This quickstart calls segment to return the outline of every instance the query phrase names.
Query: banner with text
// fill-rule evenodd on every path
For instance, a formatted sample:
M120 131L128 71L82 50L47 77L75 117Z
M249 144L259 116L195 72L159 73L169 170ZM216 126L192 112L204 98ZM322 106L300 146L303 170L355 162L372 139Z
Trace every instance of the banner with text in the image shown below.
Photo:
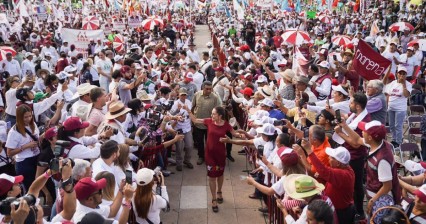
M359 42L354 56L353 63L353 68L359 75L367 80L381 79L381 76L385 71L391 64L391 62L373 49L365 42L363 40L359 40Z
M63 41L67 41L74 44L78 52L83 54L84 58L88 58L88 51L87 53L88 46L90 42L90 38L96 40L97 38L104 39L104 31L102 30L84 30L74 29L62 28L61 33Z

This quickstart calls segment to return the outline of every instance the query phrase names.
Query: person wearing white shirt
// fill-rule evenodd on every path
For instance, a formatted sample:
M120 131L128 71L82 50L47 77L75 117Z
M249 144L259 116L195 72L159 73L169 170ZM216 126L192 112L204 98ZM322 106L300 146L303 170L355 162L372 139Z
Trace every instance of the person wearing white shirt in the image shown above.
M103 50L104 49L104 45L99 37L98 39L97 37L97 42L95 46L95 51L94 53L96 54Z
M193 79L193 82L195 85L197 89L197 91L200 91L201 89L202 84L204 80L204 78L203 74L202 74L196 70L197 68L197 67L196 63L192 63L188 65L188 71L194 75L192 75Z
M66 41L65 40L60 48L60 52L65 52L65 53L67 56L70 50L70 47L68 46L68 42Z
M340 111L344 114L349 114L350 112L349 105L350 103L348 90L340 85L336 86L332 86L333 92L333 98L329 100L328 99L326 100L315 102L315 106L307 105L307 109L310 111L316 112L316 113L320 114L322 110L326 109L327 104L334 110L340 109Z
M184 134L184 140L176 143L176 171L182 171L182 164L186 165L188 168L193 169L193 166L190 161L191 157L191 153L193 149L193 138L192 134L191 121L189 115L187 111L184 107L188 108L190 111L192 108L192 102L187 99L187 91L184 87L179 90L179 99L175 101L170 111L171 115L177 115L183 118L180 120L176 121L176 126L173 128L179 132L177 134ZM185 155L183 159L182 157L183 151L185 151Z
M198 63L200 62L200 58L198 53L195 49L195 44L193 43L191 43L187 46L189 46L189 50L187 51L187 55L190 59L191 62L198 62Z
M27 52L25 55L25 59L26 58L22 63L22 73L25 76L29 75L30 76L34 76L36 74L35 71L35 65L32 60L33 60L33 54L31 52Z
M47 41L45 44L47 45L43 47L41 51L41 55L45 57L46 57L46 54L50 53L51 61L53 65L56 65L57 60L59 59L59 55L57 51L53 46L52 48L50 41Z
M41 69L45 69L49 71L51 75L52 74L55 74L54 67L54 66L51 60L52 57L50 52L47 52L44 57L44 60L41 61L40 64Z
M415 77L414 76L414 74L417 67L418 66L420 65L418 59L414 54L414 48L412 47L408 47L406 53L401 55L399 58L399 62L404 65L407 69L407 78Z
M391 42L389 46L389 49L382 53L382 56L391 61L392 62L391 71L389 71L395 75L397 67L400 56L400 54L396 51L397 49L396 43L395 42Z
M96 61L96 65L98 72L98 73L100 76L99 80L100 84L101 87L106 90L107 93L109 93L109 88L108 88L111 81L111 75L113 70L113 66L111 60L105 56L105 52L104 51L100 51L98 55L99 55L99 59Z
M379 34L376 38L375 42L375 46L378 48L380 48L380 46L385 45L387 45L387 40L385 36L384 35L384 30L380 30Z
M113 174L115 178L116 187L115 188L114 195L117 195L120 183L121 183L122 179L120 179L118 170L119 169L114 163L118 157L119 155L119 149L118 144L117 142L113 140L109 140L104 143L100 148L100 158L97 159L93 162L92 167L93 172L92 173L92 177L95 178L100 172L105 171L109 172Z
M18 61L14 59L13 60L12 53L6 53L6 59L1 61L0 63L1 65L0 70L1 72L5 71L9 72L10 76L17 76L20 78L22 78L22 72L21 67Z
M223 74L224 72L224 68L222 67L216 67L218 68L214 68L215 72L215 76L216 76L213 80L212 85L213 83L213 90L217 95L218 93L219 97L223 103L227 102L228 98L229 100L230 93L229 89L225 87L230 85L230 83L227 77Z

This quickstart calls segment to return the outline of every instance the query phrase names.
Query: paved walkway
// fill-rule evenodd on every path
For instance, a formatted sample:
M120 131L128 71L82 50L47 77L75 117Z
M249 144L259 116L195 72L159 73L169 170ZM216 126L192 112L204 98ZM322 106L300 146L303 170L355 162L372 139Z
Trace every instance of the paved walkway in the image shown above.
M246 175L242 170L246 170L246 162L245 157L236 153L242 148L234 146L233 151L233 155L236 160L234 163L228 161L226 166L223 190L224 203L219 205L219 213L214 213L211 208L211 198L206 171L205 164L201 165L196 165L197 155L196 149L192 153L193 157L192 162L195 166L193 170L184 167L182 172L176 171L175 165L168 168L175 173L165 179L165 182L170 199L171 212L165 213L163 211L161 215L163 223L168 224L233 224L240 223L261 224L265 223L265 218L257 209L262 205L259 200L248 199L248 195L252 193L254 188L248 185L244 179ZM210 39L210 35L207 25L198 26L195 35L195 42L199 53L207 50L206 44Z

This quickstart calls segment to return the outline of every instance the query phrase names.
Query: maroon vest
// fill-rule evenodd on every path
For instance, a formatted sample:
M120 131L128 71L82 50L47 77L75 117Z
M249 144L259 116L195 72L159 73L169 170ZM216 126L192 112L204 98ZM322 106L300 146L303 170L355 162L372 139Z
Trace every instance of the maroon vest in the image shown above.
M314 94L318 99L319 100L323 100L329 97L331 92L331 91L330 89L330 93L326 96L319 93L314 89L312 89L312 91ZM330 79L331 81L331 77L329 73L326 74L322 76L317 80L316 81L316 82L318 86L322 84L322 82L326 79Z
M33 104L31 103L27 103L23 101L19 101L16 103L16 107L19 107L21 105L26 105L30 107L33 112Z
M401 197L401 191L398 179L397 170L397 166L395 166L395 163L391 147L392 147L388 142L384 141L381 147L372 154L367 157L367 169L366 167L367 176L366 189L372 192L376 193L379 191L383 184L379 181L378 176L378 165L381 160L385 160L391 165L392 171L392 193L395 203L399 204Z

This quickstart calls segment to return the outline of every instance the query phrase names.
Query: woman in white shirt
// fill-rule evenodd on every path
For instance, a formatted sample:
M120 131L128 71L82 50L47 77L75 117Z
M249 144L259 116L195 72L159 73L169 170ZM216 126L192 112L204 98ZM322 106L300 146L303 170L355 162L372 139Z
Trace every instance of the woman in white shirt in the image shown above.
M107 171L102 171L96 175L95 180L99 180L103 178L106 179L107 184L106 185L102 190L102 201L101 205L110 206L113 204L115 198L118 191L118 189L123 189L125 184L125 182L124 181L120 183L116 183L115 175ZM117 214L114 219L118 221L122 212L122 207L120 207L119 212L118 210Z
M166 208L169 199L164 180L163 174L159 171L158 176L152 169L142 168L137 172L136 177L136 182L137 186L136 190L135 195L132 201L137 223L142 224L158 224L161 222L160 217L160 213L161 209ZM158 195L153 191L153 187L156 181L154 181L154 176L161 181L161 195Z
M396 143L399 145L403 142L403 126L404 120L406 116L407 106L407 98L409 97L412 90L412 84L406 80L407 73L407 69L403 66L399 65L397 69L397 79L389 83L388 84L387 77L384 78L385 88L385 93L388 97L388 116L389 120L390 130L392 134L392 143Z
M32 183L35 179L37 164L37 158L40 152L38 143L39 135L39 131L34 121L33 113L31 108L27 105L24 104L19 106L16 110L16 125L12 127L8 134L6 143L7 153L9 157L15 156L16 161L16 165L15 167L17 175L23 175L24 179L23 183L26 189L29 189Z
M103 49L102 51L97 54L99 54L99 58L96 62L96 65L98 73L100 76L99 80L100 84L100 87L104 88L107 92L108 94L109 90L109 85L111 81L111 75L113 71L113 67L112 63L110 59L106 57L105 52Z

